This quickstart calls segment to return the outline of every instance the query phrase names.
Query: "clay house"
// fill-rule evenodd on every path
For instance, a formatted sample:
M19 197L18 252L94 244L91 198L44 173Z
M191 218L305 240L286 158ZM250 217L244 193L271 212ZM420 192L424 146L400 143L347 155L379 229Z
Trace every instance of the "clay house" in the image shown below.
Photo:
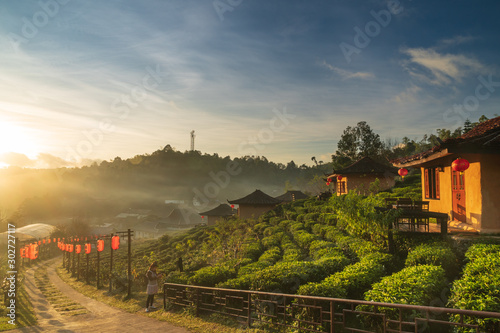
M448 139L429 150L418 154L393 160L393 165L400 168L412 167L421 169L422 179L422 198L429 201L429 210L448 214L450 219L466 224L482 233L500 232L500 135L500 116L478 125L461 137Z
M229 204L239 205L238 212L238 216L241 218L248 218L257 217L270 210L277 206L282 201L272 197L257 189L257 190L250 194L242 198L234 200L228 200Z
M332 183L335 187L335 191L338 196L345 194L349 191L354 190L363 195L369 194L370 185L378 178L380 182L380 186L379 190L389 189L395 185L395 178L398 174L396 168L379 163L368 157L363 157L363 158L345 168L337 170L334 170L332 174L327 176L328 182Z
M234 215L234 211L232 207L227 204L220 204L220 205L210 210L203 212L199 213L203 220L205 216L207 217L206 224L209 225L215 225L217 221L222 220Z
M290 191L290 190L288 191L282 195L275 197L275 199L277 199L284 203L293 202L297 200L306 199L309 197L301 191L294 190Z

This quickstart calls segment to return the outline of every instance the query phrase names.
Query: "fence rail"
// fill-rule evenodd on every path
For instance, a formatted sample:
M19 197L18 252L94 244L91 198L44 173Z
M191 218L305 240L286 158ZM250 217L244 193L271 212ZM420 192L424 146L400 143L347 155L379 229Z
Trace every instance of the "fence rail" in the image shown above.
M500 313L494 312L473 311L438 307L372 302L365 301L251 291L194 286L169 283L165 283L163 289L164 308L168 305L192 308L197 315L204 313L216 313L229 316L249 326L256 322L260 322L272 326L288 327L296 329L302 332L322 332L326 333L341 332L475 332L500 332Z

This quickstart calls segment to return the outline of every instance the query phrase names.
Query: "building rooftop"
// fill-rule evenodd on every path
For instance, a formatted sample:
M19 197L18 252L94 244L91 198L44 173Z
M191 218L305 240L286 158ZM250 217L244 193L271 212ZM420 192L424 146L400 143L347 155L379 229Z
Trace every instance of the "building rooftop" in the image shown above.
M439 145L435 146L427 151L409 156L392 160L391 163L398 165L403 165L422 160L440 152L447 151L447 153L500 153L500 117L496 117L479 124L471 130L460 137L447 139Z
M393 173L397 176L397 170L393 167L382 164L375 161L369 157L363 157L363 158L345 168L337 170L334 170L332 175L362 174L384 174L387 172Z
M230 216L234 214L233 209L227 204L220 204L220 205L208 211L203 212L199 213L199 215L206 216Z
M272 197L257 189L252 193L242 198L234 200L229 200L227 201L231 204L239 204L260 205L269 205L278 204L282 202L281 200Z
M296 200L307 199L308 197L307 195L300 191L288 191L282 195L281 195L274 198L277 199L283 202L291 202Z

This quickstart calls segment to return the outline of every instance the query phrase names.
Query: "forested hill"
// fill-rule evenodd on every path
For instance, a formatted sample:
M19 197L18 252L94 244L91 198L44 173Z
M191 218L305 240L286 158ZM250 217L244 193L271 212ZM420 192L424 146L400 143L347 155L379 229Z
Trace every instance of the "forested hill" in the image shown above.
M106 161L90 166L72 169L40 170L12 168L0 170L3 180L0 184L1 209L7 217L32 223L34 219L46 219L62 217L81 217L110 216L129 208L141 208L150 209L164 205L165 200L183 200L188 204L192 204L194 198L203 203L208 200L214 203L244 196L258 188L272 196L282 195L286 189L295 189L313 193L324 190L324 183L320 180L324 174L331 171L331 165L326 164L309 167L304 165L298 166L292 161L285 165L269 161L264 157L251 157L247 156L239 158L221 157L216 154L203 154L198 151L179 152L169 146L150 154L138 155L130 159L116 158L112 161Z

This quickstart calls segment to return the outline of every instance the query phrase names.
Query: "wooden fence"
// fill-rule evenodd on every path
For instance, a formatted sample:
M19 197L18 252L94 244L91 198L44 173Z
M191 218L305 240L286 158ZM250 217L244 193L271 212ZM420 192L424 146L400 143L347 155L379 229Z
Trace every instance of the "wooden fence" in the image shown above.
M320 332L324 333L343 332L500 332L500 313L463 310L448 308L372 302L364 301L261 292L215 288L165 283L163 291L165 309L169 306L177 306L192 309L196 315L203 313L216 313L229 316L249 326L255 323L259 322L270 327L286 327L293 328L301 332Z

